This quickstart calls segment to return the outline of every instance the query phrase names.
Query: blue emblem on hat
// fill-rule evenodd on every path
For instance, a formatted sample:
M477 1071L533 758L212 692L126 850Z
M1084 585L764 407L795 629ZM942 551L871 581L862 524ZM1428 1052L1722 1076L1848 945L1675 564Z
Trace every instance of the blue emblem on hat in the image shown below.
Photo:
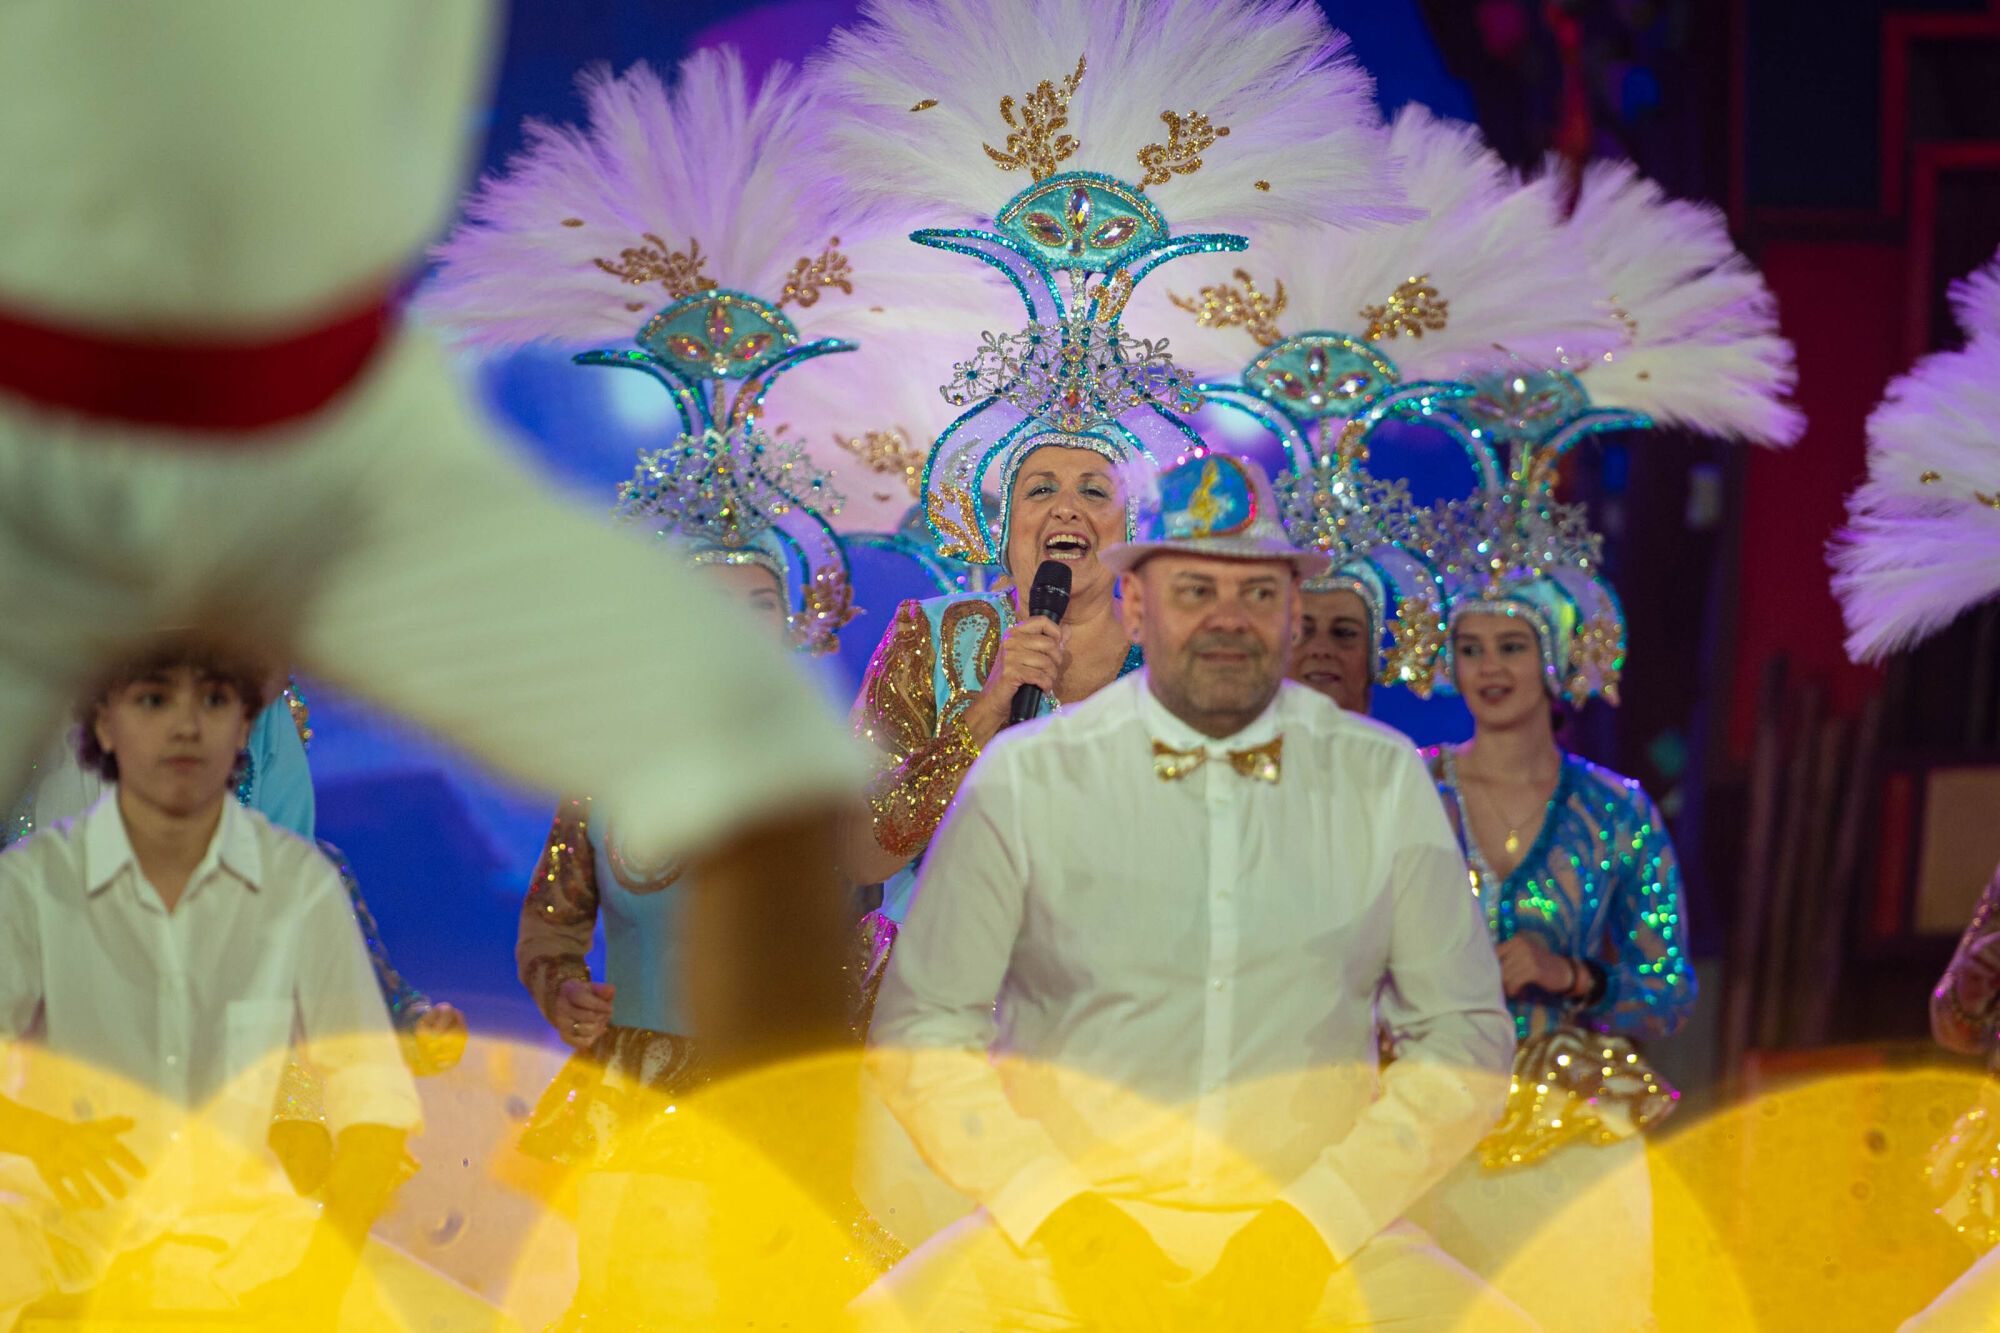
M1160 517L1165 538L1175 540L1230 536L1243 532L1256 520L1258 505L1253 483L1241 464L1227 455L1213 454L1173 469L1161 479Z

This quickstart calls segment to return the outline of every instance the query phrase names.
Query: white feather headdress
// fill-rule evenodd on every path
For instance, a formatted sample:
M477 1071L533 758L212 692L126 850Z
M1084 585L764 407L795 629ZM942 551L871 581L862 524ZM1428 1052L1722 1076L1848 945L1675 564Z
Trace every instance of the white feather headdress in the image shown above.
M1644 412L1656 422L1763 445L1782 446L1796 442L1805 427L1802 415L1787 401L1796 381L1794 348L1779 333L1775 300L1757 270L1735 248L1719 208L1672 198L1628 162L1604 161L1587 166L1563 242L1584 258L1598 292L1628 329L1621 346L1600 357L1578 376L1595 405Z
M1847 620L1847 653L1857 661L1878 661L1933 634L1971 607L2000 596L2000 257L1952 288L1953 307L1968 341L1961 350L1929 354L1890 385L1868 422L1868 474L1849 500L1849 523L1832 544L1833 587Z
M1262 223L1304 218L1345 226L1408 217L1393 181L1371 99L1372 85L1312 0L865 0L861 25L835 34L820 68L843 109L833 135L836 158L858 187L921 213L926 223L986 223L1021 188L1057 172L1092 171L1143 186L1180 232L1214 227L1237 231Z
M580 77L589 123L576 129L530 122L527 149L482 184L467 205L467 219L437 251L441 268L418 302L422 312L469 344L493 351L539 341L580 349L577 361L646 372L670 393L683 429L669 446L642 455L631 480L620 487L617 514L681 545L695 562L764 563L785 577L797 640L815 652L832 651L838 630L855 616L846 556L828 520L841 498L799 445L765 430L762 417L768 387L792 367L831 352L853 352L845 327L887 299L893 280L855 267L844 231L864 221L861 207L828 172L822 139L825 117L804 79L777 65L753 93L735 52L709 49L681 64L671 89L644 63L617 75L600 65ZM792 316L809 310L809 334Z
M1367 341L1395 363L1403 381L1454 379L1515 362L1551 367L1585 361L1614 345L1623 331L1562 239L1555 182L1549 178L1521 186L1473 126L1438 118L1414 103L1397 116L1389 141L1408 201L1428 214L1420 221L1359 232L1300 223L1263 230L1243 256L1200 255L1181 262L1168 277L1135 292L1127 316L1138 327L1170 333L1177 358L1209 377L1235 376L1253 355L1287 336L1332 331Z
M823 151L826 116L804 80L783 64L774 66L753 94L734 50L699 51L680 66L671 88L643 62L616 76L604 65L586 70L578 80L589 118L585 128L528 122L525 148L500 174L484 180L465 205L466 220L434 253L441 267L419 300L419 311L470 344L495 350L540 341L575 347L627 342L650 313L705 287L737 291L793 308L815 306L815 334L839 334L822 323L855 302L872 300L868 280L834 244L861 221L857 201L839 188Z

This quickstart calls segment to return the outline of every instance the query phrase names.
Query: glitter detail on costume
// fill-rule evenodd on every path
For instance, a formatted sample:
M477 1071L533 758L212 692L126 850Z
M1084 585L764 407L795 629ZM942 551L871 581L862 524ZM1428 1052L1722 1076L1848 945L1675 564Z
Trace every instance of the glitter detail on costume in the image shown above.
M1020 102L1010 95L1002 98L999 105L1000 116L1009 128L1004 150L983 143L985 154L1003 171L1025 170L1038 181L1053 176L1061 163L1074 155L1079 145L1077 139L1066 133L1068 104L1086 73L1086 59L1080 55L1075 68L1059 85L1046 78Z
M1446 328L1450 306L1425 274L1400 283L1384 304L1365 306L1357 313L1368 322L1363 336L1371 342L1400 337L1421 338L1426 331L1436 332Z
M704 263L698 241L691 238L685 251L677 251L657 235L649 232L642 237L646 245L623 248L615 261L599 258L592 260L596 267L630 285L637 286L658 284L671 300L676 301L716 286L715 280L703 272ZM564 225L582 225L581 220L568 220Z
M1203 165L1202 156L1218 139L1229 136L1228 127L1212 125L1207 115L1197 110L1183 114L1166 109L1159 116L1169 131L1167 144L1150 143L1137 151L1137 162L1144 169L1139 188L1166 183L1177 175L1191 175Z
M1500 615L1521 619L1535 631L1546 686L1551 695L1577 706L1594 695L1615 703L1626 653L1626 627L1622 606L1602 570L1602 538L1591 529L1584 507L1558 503L1545 487L1554 470L1518 461L1507 483L1418 512L1419 544L1443 574L1449 595L1447 626L1468 615ZM1445 683L1450 684L1454 667L1449 639L1444 650Z
M1500 1126L1480 1147L1482 1163L1493 1168L1528 1164L1574 1138L1600 1144L1614 1141L1669 1115L1679 1095L1629 1043L1669 1037L1687 1021L1697 992L1684 926L1685 902L1678 862L1658 809L1635 782L1566 753L1540 828L1521 863L1505 876L1496 874L1472 834L1453 749L1434 747L1423 752L1472 870L1474 888L1496 944L1531 931L1557 956L1603 969L1603 992L1593 1004L1532 991L1508 999L1519 1042L1512 1095ZM1586 1052L1601 1058L1579 1064Z

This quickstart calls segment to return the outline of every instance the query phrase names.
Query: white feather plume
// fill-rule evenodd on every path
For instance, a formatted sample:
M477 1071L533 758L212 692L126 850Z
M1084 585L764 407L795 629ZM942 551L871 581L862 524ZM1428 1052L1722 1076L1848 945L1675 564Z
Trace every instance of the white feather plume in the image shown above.
M823 373L790 376L770 398L771 413L808 452L814 464L830 473L847 501L835 522L844 533L893 531L915 500L903 470L914 465L918 475L936 437L965 409L949 404L940 392L955 364L974 354L984 330L1010 327L1019 320L1020 300L997 272L957 255L914 244L901 235L882 234L855 244L855 267L881 274L881 299L845 304L814 332L854 339L859 350L829 358Z
M583 128L529 121L526 147L500 174L484 179L465 205L465 220L435 252L441 267L419 299L419 310L469 343L495 348L545 341L574 347L624 343L651 313L674 299L660 282L633 284L599 266L656 237L674 252L698 245L703 275L716 284L776 301L793 266L860 224L859 203L839 188L823 150L824 113L797 72L776 64L753 94L739 56L727 48L700 51L681 64L671 89L643 62L615 76L605 65L586 69L578 78L589 121ZM829 312L848 302L869 300L869 274L855 270L853 297L829 290L811 313Z
M1201 168L1147 188L1176 231L1235 230L1296 218L1349 226L1407 217L1388 162L1369 79L1312 0L866 0L860 25L836 33L817 67L842 110L833 128L834 156L857 187L916 212L928 226L984 223L1032 180L1026 172L997 167L983 146L1004 150L1010 133L999 106L1006 97L1018 104L1045 80L1060 87L1083 57L1087 68L1068 103L1066 128L1078 146L1056 169L1096 171L1137 183L1140 148L1169 139L1161 114L1199 112L1230 132L1201 153Z
M1143 335L1169 334L1176 357L1208 377L1233 375L1259 351L1259 340L1239 327L1207 327L1168 295L1193 298L1202 287L1234 283L1237 270L1246 271L1266 297L1282 289L1285 304L1273 321L1284 336L1323 330L1364 337L1370 321L1363 308L1383 306L1402 283L1423 277L1448 305L1444 327L1379 340L1407 381L1459 378L1519 361L1548 366L1589 359L1616 344L1623 332L1563 241L1553 180L1520 185L1472 126L1439 118L1414 103L1397 116L1390 139L1409 203L1428 212L1423 220L1365 231L1341 231L1308 223L1259 231L1248 253L1191 256L1137 290L1127 308L1126 324Z
M2000 335L2000 260L1996 260L1954 283L1950 291L1951 302L1960 328L1970 339L1986 335Z
M1848 652L1856 661L1876 661L1926 638L1975 605L2000 596L2000 258L1953 289L1954 305L1970 340L1963 349L1928 355L1892 384L1868 421L1868 475L1849 500L1849 524L1832 543L1833 586L1846 618Z
M1790 445L1803 433L1804 417L1787 401L1796 381L1794 348L1779 333L1775 300L1757 270L1733 247L1722 212L1711 205L1672 199L1628 162L1602 161L1586 167L1574 212L1565 229L1566 243L1585 259L1600 295L1632 321L1624 345L1590 365L1581 380L1597 405L1643 411L1659 422L1764 445Z

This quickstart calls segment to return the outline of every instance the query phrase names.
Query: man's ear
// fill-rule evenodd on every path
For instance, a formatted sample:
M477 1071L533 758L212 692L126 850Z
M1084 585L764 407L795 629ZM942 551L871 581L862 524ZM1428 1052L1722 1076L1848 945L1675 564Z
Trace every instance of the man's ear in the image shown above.
M1128 571L1120 574L1117 585L1120 620L1125 629L1129 641L1136 643L1140 642L1143 625L1144 604L1141 583L1136 572Z

